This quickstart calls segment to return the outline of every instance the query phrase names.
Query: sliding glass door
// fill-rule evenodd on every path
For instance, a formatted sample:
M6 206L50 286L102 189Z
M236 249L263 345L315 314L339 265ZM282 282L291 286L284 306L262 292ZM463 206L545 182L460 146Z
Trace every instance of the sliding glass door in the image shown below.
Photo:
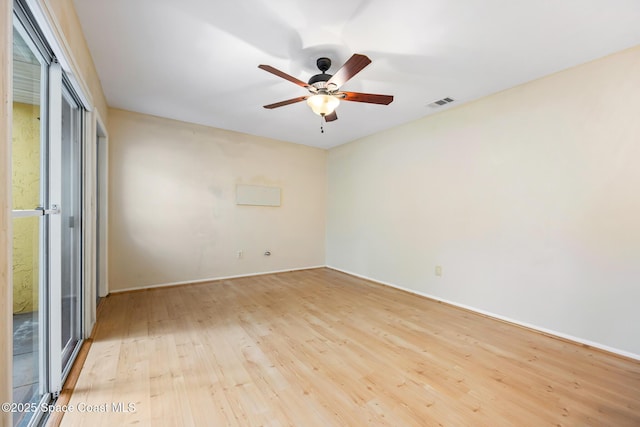
M50 402L56 398L81 343L82 313L82 125L83 111L61 68L33 27L26 11L17 4L14 22L13 65L13 99L12 172L13 212L13 323L14 337L13 376L13 397L18 409L39 407L39 403ZM14 426L32 425L43 415L31 410L20 410L14 414Z

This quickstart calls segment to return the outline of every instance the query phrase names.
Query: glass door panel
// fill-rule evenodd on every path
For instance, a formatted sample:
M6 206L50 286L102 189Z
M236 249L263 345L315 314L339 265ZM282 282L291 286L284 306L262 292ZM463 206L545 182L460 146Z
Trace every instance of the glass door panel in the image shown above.
M13 218L14 237L13 242L14 259L13 270L14 283L13 320L13 401L20 403L38 403L43 395L41 387L43 373L41 369L41 343L40 294L41 253L42 243L40 230L42 221L40 216ZM14 427L26 421L29 413L14 413Z
M13 32L13 100L12 146L13 242L13 399L17 403L39 402L45 394L44 346L44 306L46 299L43 280L46 268L43 262L45 251L45 225L41 211L36 208L43 206L45 180L42 172L45 162L44 140L46 121L42 120L42 98L47 66L21 25L15 25ZM16 413L14 417L14 425L28 423L29 413Z
M62 371L67 368L71 357L81 337L80 332L81 319L80 315L81 251L81 170L80 145L81 123L81 111L68 92L63 90L61 113L62 113L62 154L61 183L62 187L61 216L62 223L61 244L62 273L61 280L61 329Z

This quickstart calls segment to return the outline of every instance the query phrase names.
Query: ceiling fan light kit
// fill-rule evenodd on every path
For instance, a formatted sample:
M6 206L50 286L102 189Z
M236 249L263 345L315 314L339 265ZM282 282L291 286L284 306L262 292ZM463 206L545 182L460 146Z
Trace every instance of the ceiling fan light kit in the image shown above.
M323 117L330 114L334 112L337 107L338 107L340 102L338 98L334 96L326 94L317 94L311 96L307 98L307 103L311 108L314 113L319 115Z
M321 73L313 76L306 83L275 68L268 65L259 65L258 67L277 76L289 81L308 90L310 95L266 105L263 108L271 109L299 102L305 100L314 113L320 115L327 122L337 120L335 109L340 105L340 100L387 105L393 101L394 96L340 91L340 87L372 62L367 56L360 54L355 54L333 75L325 73L331 66L331 60L325 57L319 58L316 64Z

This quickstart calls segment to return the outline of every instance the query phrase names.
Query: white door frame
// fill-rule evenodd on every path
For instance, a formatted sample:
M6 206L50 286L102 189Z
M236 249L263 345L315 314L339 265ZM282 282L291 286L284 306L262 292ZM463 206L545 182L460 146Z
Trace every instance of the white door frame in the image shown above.
M49 260L49 290L48 299L52 302L49 306L49 391L56 395L62 390L62 354L61 331L62 326L61 315L62 256L61 252L62 230L61 214L45 216L49 222L49 240L48 244ZM49 117L53 119L49 120L48 157L49 196L47 201L49 205L46 209L53 209L54 205L60 206L62 198L62 160L61 156L62 126L61 114L62 102L62 69L58 63L52 63L49 68Z

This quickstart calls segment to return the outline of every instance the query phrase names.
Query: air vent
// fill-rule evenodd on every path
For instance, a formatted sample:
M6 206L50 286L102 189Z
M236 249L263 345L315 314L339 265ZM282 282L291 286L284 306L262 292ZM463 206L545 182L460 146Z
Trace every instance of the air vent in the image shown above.
M455 100L449 97L447 97L442 99L434 101L428 104L429 107L434 108L438 108L447 104L450 103L454 102Z

